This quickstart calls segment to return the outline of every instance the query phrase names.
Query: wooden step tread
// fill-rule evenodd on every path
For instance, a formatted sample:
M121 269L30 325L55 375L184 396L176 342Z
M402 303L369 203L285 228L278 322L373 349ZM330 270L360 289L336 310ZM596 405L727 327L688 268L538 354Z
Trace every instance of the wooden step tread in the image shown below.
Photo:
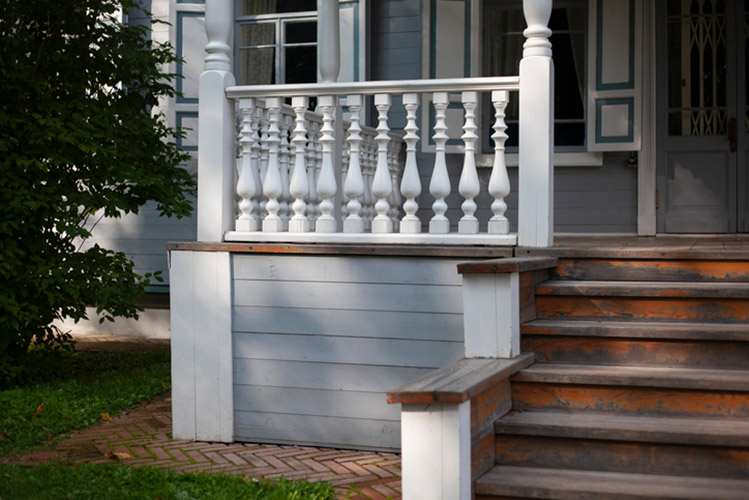
M729 299L744 298L749 298L749 282L692 282L620 281L588 281L566 280L551 280L538 285L536 289L536 295L574 295L595 296L686 298L690 297L701 298L725 298Z
M530 321L522 325L522 334L605 337L706 340L722 340L749 341L749 324L744 323L738 324L702 322L679 322L592 320L543 319Z
M676 476L649 474L584 471L574 470L508 466L496 466L476 481L475 490L477 499L488 499L493 496L529 498L586 499L600 498L611 499L647 498L737 500L746 500L749 489L749 480Z
M635 416L605 413L546 411L515 411L504 416L495 422L495 432L499 434L527 435L656 443L736 447L749 447L749 420L716 418Z
M713 390L720 391L736 391L749 392L749 370L731 370L673 367L649 366L585 365L548 363L537 363L532 366L517 373L512 377L511 381L536 382L589 385L605 385Z

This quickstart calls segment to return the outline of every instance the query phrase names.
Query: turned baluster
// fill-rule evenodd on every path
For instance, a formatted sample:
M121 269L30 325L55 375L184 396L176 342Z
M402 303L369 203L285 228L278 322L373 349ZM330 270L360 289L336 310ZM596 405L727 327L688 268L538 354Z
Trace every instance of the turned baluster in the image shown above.
M393 231L398 232L400 227L399 210L402 199L400 191L397 187L399 183L398 175L399 165L400 142L390 141L389 148L389 166L392 186L396 186L392 190L390 197L390 208L389 213L390 217L393 222Z
M255 195L252 200L253 212L258 220L258 227L254 230L260 230L259 222L262 217L265 206L264 202L261 203L260 196L263 192L262 179L260 172L261 138L261 119L264 113L263 108L259 106L257 98L255 101L255 109L251 116L251 126L253 133L252 137L251 156L251 172L255 187Z
M295 199L292 205L294 213L289 222L289 232L308 232L310 229L310 223L305 213L307 205L304 199L309 193L310 185L307 173L307 167L305 163L305 146L307 142L305 123L305 113L308 107L308 97L293 97L292 104L296 117L296 125L292 141L295 147L294 154L295 159L290 182L290 193Z
M321 199L319 205L320 213L316 222L316 231L327 233L336 232L336 220L332 213L334 209L333 198L336 194L337 188L333 163L333 146L335 142L335 130L332 124L336 105L336 96L319 96L319 106L323 116L323 125L321 129L322 159L319 176L317 182L317 192Z
M435 199L432 205L434 214L429 223L429 233L446 234L450 232L450 223L445 214L448 208L445 199L450 193L451 187L446 164L445 151L446 143L449 138L446 132L448 128L446 124L446 110L449 103L449 95L445 92L435 92L433 96L433 103L435 110L435 122L433 139L435 143L435 161L429 188L431 194Z
M392 182L389 170L388 160L389 128L387 124L388 112L391 105L391 96L387 94L376 94L375 99L375 106L378 112L378 118L377 135L375 139L377 143L377 164L372 184L372 193L377 199L375 206L376 215L372 222L372 233L390 233L393 229L393 224L388 214L390 207L388 200L392 190Z
M463 167L459 183L459 192L464 198L461 208L464 214L459 222L459 233L476 234L480 228L478 220L474 215L477 209L474 199L480 192L480 187L475 160L475 147L478 137L476 133L477 127L475 120L475 111L478 99L478 93L473 91L464 91L462 95L462 100L465 111L464 133L462 137L465 147Z
M363 207L364 230L371 232L371 224L374 217L374 197L371 189L375 160L376 157L374 143L374 137L369 134L365 136L363 160L364 170L363 168L364 184Z
M290 156L289 131L291 127L291 123L292 117L282 113L280 123L280 140L279 162L281 177L282 193L280 199L280 205L279 214L282 220L283 230L288 230L288 223L290 216L290 203L291 197L289 183L289 174Z
M488 191L494 198L491 208L493 215L488 224L488 233L495 234L507 234L509 230L509 222L505 215L507 207L504 199L510 192L510 184L505 161L505 142L508 138L506 132L507 126L505 122L505 111L509 98L509 91L492 91L492 102L495 109L495 122L493 126L494 132L492 136L495 151L493 167L489 182Z
M237 194L240 199L238 204L239 214L235 226L236 231L257 231L258 225L258 217L253 212L253 204L252 199L256 193L256 187L252 170L252 164L251 153L254 142L253 137L252 118L255 108L253 99L244 99L239 102L239 111L241 122L239 135L240 153L241 151L237 189Z
M268 116L269 113L267 101L263 104L265 106L260 116L261 137L260 142L259 174L264 184L268 166L269 151L268 132L269 125ZM261 213L263 217L267 216L267 200L261 200L260 205ZM263 187L263 193L265 193L265 189Z
M312 232L315 228L315 223L317 216L317 204L319 200L316 187L317 181L317 133L319 128L317 123L310 121L309 126L307 164L307 173L309 185L309 191L307 213L308 220L310 221L310 229Z
M350 147L349 164L344 183L344 192L348 198L347 209L348 215L344 221L343 228L344 233L361 233L364 229L364 222L360 214L362 207L360 199L364 193L364 181L361 168L361 154L360 150L362 141L361 128L359 123L362 106L362 95L351 95L347 100L350 113L350 124L348 132L348 142Z
M419 207L416 199L421 193L421 183L416 160L417 144L419 139L416 118L419 96L414 93L403 94L403 102L407 112L407 123L405 129L406 133L403 138L406 143L406 160L400 187L402 195L407 199L402 206L405 213L401 221L400 233L421 233L421 222L416 215Z
M268 111L268 130L267 134L268 152L268 156L267 169L265 174L263 186L265 195L268 199L266 206L268 214L263 221L263 232L279 232L283 229L282 220L279 214L280 207L279 198L283 192L280 169L279 158L280 131L279 127L281 102L280 98L266 98L266 104Z

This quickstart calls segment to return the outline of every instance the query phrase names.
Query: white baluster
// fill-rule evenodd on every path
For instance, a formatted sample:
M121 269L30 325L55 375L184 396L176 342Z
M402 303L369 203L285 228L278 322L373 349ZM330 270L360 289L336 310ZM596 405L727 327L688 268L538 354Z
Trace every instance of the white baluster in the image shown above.
M370 135L366 135L364 143L364 168L363 173L365 185L363 199L363 218L365 222L365 231L371 231L371 223L374 216L374 197L371 190L371 187L375 161L372 160L376 157L374 145L374 138Z
M282 220L283 230L288 230L288 223L290 216L290 209L289 204L291 197L289 183L289 168L290 160L289 133L291 117L282 113L280 120L280 140L279 163L281 176L282 192L280 199L280 205L279 214Z
M292 206L294 213L289 222L289 232L308 232L310 227L309 221L305 213L307 205L304 199L309 192L309 183L305 161L305 146L307 142L305 123L305 113L308 107L308 97L294 97L292 100L292 106L296 115L296 125L292 141L295 147L295 158L293 170L290 182L290 193L295 199Z
M316 187L317 181L317 144L317 133L319 128L317 122L309 122L309 133L307 163L307 172L309 184L309 200L307 212L311 231L315 230L315 223L317 216L317 204L319 200Z
M321 129L322 162L317 185L317 191L321 199L319 206L321 212L317 219L316 226L316 231L326 233L335 232L337 223L332 213L335 208L333 198L337 192L337 187L333 165L333 146L335 142L335 130L332 124L336 105L336 96L319 96L319 106L323 116L323 125Z
M280 98L266 98L266 105L268 108L268 158L267 169L264 180L264 193L268 198L266 206L268 214L263 221L263 232L280 232L283 226L281 217L279 215L280 206L279 199L283 192L279 161L279 155L280 131L278 126L281 102Z
M445 214L448 208L445 199L450 193L451 187L446 164L445 153L445 148L448 138L446 120L446 110L449 103L449 95L444 92L435 92L433 96L433 103L435 110L435 122L433 139L435 143L435 162L430 184L430 193L435 199L432 205L434 216L430 219L429 229L430 233L447 234L450 230L450 223Z
M393 229L392 221L388 215L390 206L387 200L392 190L392 182L389 170L388 159L389 129L387 123L389 109L391 105L391 96L387 94L376 94L375 99L375 106L378 111L378 124L377 128L378 134L375 139L378 149L377 164L372 184L372 192L377 199L375 206L376 215L372 223L372 233L390 233Z
M259 174L264 184L268 166L269 151L268 132L269 123L268 118L268 105L266 100L265 102L263 111L260 117L261 138L260 143ZM262 200L260 203L260 212L263 217L267 216L267 200ZM263 193L265 193L265 189L263 187Z
M252 116L255 110L253 99L242 99L239 103L239 111L241 119L241 126L239 134L239 141L241 154L237 187L237 193L240 199L238 206L240 214L236 221L235 227L236 231L257 231L258 225L258 217L253 212L252 198L256 195L256 187L252 171L252 163L251 154L253 143Z
M360 214L362 207L360 199L364 193L364 181L361 169L361 154L360 149L362 141L360 124L359 124L362 101L362 95L348 96L347 101L350 112L350 124L348 132L348 142L350 146L349 165L344 184L344 192L349 199L347 206L348 215L344 221L343 228L344 233L361 233L364 229L364 222Z
M463 91L461 99L465 109L465 118L463 139L465 146L463 167L459 183L459 192L465 199L461 206L464 215L459 222L459 233L476 234L480 228L478 220L474 215L477 209L474 199L480 192L480 187L475 160L475 147L478 137L476 133L477 127L475 121L475 111L478 99L478 93L473 91Z
M493 139L495 152L493 167L489 182L488 191L495 199L490 207L494 213L488 224L488 234L509 234L509 222L505 215L507 207L504 199L510 192L510 184L505 161L505 142L508 137L506 133L507 126L505 122L505 109L508 103L509 97L509 91L492 91L492 102L495 109L495 119Z
M391 182L393 186L398 186L399 162L399 156L401 144L402 143L391 140L389 147L389 166L391 178ZM401 205L402 198L399 189L393 187L390 198L390 203L391 207L389 212L391 220L393 221L393 231L398 232L400 227L399 208Z
M261 137L261 119L264 113L263 109L259 104L257 98L255 101L255 109L252 115L252 128L253 132L252 139L253 139L251 153L251 171L253 178L256 192L252 202L254 215L260 220L265 207L265 203L261 203L260 196L263 192L262 179L260 173ZM259 225L256 230L260 230Z
M400 186L402 195L406 198L403 208L405 214L401 221L400 233L421 233L421 222L416 215L419 207L415 199L421 194L421 185L416 158L416 147L419 139L416 121L416 115L418 108L418 95L414 93L403 94L403 102L407 112L407 123L405 129L406 133L403 138L406 143L406 160Z

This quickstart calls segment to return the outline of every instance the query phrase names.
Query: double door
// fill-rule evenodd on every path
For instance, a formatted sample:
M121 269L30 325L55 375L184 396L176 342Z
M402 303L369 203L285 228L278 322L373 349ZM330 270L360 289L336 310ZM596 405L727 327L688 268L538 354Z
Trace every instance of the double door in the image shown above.
M669 233L724 233L749 232L749 107L749 89L746 69L749 64L749 0L669 0L656 2L657 111L657 209L658 231Z

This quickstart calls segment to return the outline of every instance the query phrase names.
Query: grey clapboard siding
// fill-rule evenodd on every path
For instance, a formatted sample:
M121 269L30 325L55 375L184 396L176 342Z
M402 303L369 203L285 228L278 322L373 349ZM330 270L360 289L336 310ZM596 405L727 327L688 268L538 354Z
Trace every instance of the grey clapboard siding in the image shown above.
M462 288L456 265L465 259L394 257L320 256L237 254L233 258L233 351L235 403L235 433L239 440L288 442L381 449L397 449L399 445L399 407L389 407L386 402L386 391L463 356L462 313Z
M235 436L238 441L245 441L303 445L317 445L327 442L327 446L344 448L352 447L355 442L361 449L387 450L399 449L400 444L400 421L311 416L305 415L281 414L237 411L235 415ZM330 429L335 429L335 433L331 435Z

